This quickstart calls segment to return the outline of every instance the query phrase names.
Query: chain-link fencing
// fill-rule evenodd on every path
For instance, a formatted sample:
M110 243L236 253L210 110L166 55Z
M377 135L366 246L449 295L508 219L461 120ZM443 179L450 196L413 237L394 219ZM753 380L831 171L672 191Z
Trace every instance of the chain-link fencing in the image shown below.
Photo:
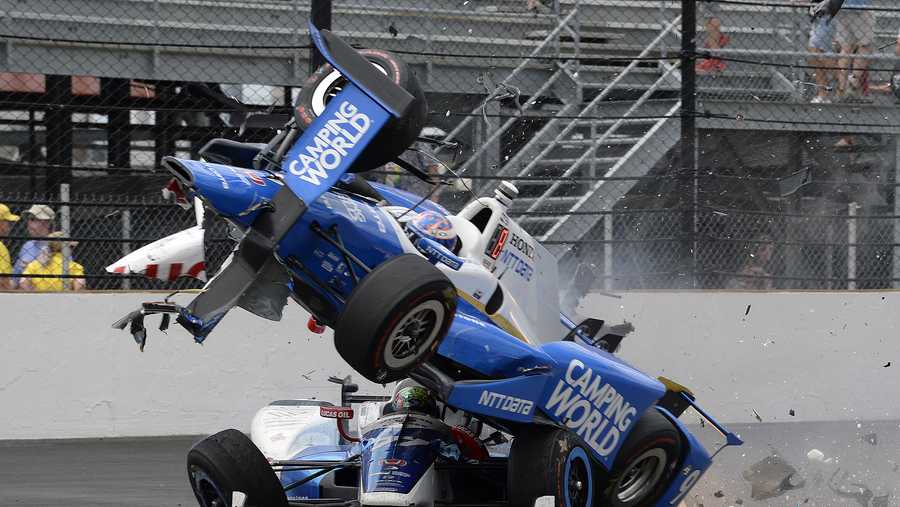
M560 257L567 277L591 276L594 287L611 290L676 288L833 289L893 287L900 279L895 195L900 123L892 87L900 9L887 0L848 0L840 13L811 20L808 1L719 0L715 1L552 0L292 1L2 0L0 77L0 197L16 214L43 203L57 212L51 228L63 232L73 261L83 265L88 288L169 288L197 283L114 278L102 269L128 250L193 225L193 214L156 199L167 178L155 170L163 156L195 157L206 142L217 137L257 142L268 140L275 131L243 123L256 112L286 113L310 72L311 53L306 24L312 13L352 45L390 50L409 64L422 83L429 101L429 120L423 135L458 144L404 157L449 182L432 196L453 211L506 178L520 189L511 214ZM368 176L424 194L432 189L390 164ZM0 237L16 260L29 238L25 219ZM211 255L220 261L231 247L223 225L206 236Z

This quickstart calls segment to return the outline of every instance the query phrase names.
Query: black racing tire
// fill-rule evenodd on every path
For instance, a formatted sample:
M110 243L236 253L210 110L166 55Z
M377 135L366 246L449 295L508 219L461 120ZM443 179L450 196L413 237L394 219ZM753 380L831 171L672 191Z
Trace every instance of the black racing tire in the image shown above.
M628 435L616 457L611 473L605 474L600 483L599 505L610 507L633 507L653 505L663 495L681 460L682 448L681 434L670 421L652 406L636 423L634 428Z
M513 440L508 460L507 488L510 507L532 507L536 499L545 496L554 496L556 507L591 507L596 504L597 476L597 468L590 456L590 450L577 437L562 429L541 427L529 427L522 430Z
M193 446L187 454L187 470L191 487L201 507L209 507L216 505L232 507L232 492L237 491L247 494L246 507L288 507L288 502L282 486L271 466L259 450L247 436L235 429L227 429L204 439Z
M396 56L383 50L361 49L360 53L385 73L389 79L409 92L415 99L408 112L402 118L392 118L359 157L350 169L350 172L362 172L377 168L396 158L414 143L425 124L427 116L427 104L424 92L415 74L408 65ZM327 102L346 84L346 80L328 63L318 69L307 79L298 95L295 107L300 128L305 129L322 113Z
M455 315L457 295L453 284L440 270L418 255L406 254L385 261L363 279L350 295L336 324L334 334L335 347L342 358L361 375L375 383L387 383L405 378L412 369L428 360L433 354L446 334Z

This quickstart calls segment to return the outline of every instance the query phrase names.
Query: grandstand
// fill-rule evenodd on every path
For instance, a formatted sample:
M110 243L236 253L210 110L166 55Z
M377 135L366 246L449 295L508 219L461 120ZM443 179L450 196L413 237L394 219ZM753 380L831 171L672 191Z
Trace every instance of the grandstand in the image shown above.
M332 28L355 45L396 50L415 68L429 95L433 124L466 147L456 165L485 192L500 178L512 179L521 190L514 209L525 227L560 253L596 266L595 273L606 288L726 287L765 235L778 243L777 286L819 288L884 287L900 282L900 262L894 262L900 230L887 216L900 215L894 196L900 115L891 95L872 95L863 102L809 104L811 75L805 56L810 23L804 6L789 2L721 1L720 16L731 43L715 55L726 59L725 71L696 78L697 177L691 192L680 158L682 91L681 1L564 0L536 13L524 12L524 0L398 1L335 1ZM2 3L4 48L0 62L0 105L4 126L0 132L2 193L47 193L55 200L59 183L71 183L74 195L102 192L134 197L156 192L162 177L150 171L164 154L190 156L212 136L234 136L245 114L272 106L282 111L310 71L306 23L309 1L116 0L27 1ZM877 0L876 47L883 48L871 61L870 82L887 82L894 66L893 46L900 23L900 10L889 0ZM184 224L161 213L129 221L156 224L139 237L155 238ZM853 148L834 148L837 139L856 135ZM121 245L111 242L92 268ZM103 236L121 236L118 220ZM97 213L84 213L84 221L96 219ZM231 94L250 105L237 105Z

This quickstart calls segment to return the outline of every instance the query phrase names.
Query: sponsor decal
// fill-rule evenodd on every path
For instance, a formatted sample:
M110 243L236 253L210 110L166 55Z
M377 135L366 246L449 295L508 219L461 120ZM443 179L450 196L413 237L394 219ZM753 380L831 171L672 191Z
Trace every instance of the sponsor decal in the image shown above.
M543 407L552 415L580 436L595 451L601 456L608 456L618 445L622 433L628 430L636 415L636 410L609 382L604 382L600 375L594 372L579 360L574 359L569 362L564 378L559 381Z
M397 458L386 458L382 460L382 465L393 466L402 467L406 466L407 462L405 460Z
M526 281L530 281L533 275L534 269L524 258L520 257L508 249L503 251L502 255L499 261L515 272L515 273Z
M523 399L486 390L481 393L479 400L479 404L487 407L517 414L530 415L533 409L533 402L529 400Z
M221 185L224 190L228 190L229 186L228 182L224 176L211 164L203 164L206 169L220 180Z
M338 194L338 200L340 200L344 206L346 214L342 214L349 220L356 222L363 223L367 222L365 214L359 204L352 198L343 194Z
M346 419L353 419L353 412L352 408L346 407L320 406L320 416L325 418Z
M452 269L458 271L462 266L462 262L455 258L449 256L445 254L428 241L419 240L416 245L422 250L425 255L446 265Z
M513 233L509 242L514 248L526 256L529 260L534 260L534 247L528 240Z
M486 248L485 253L487 255L492 259L496 260L500 255L506 243L509 236L509 230L505 227L498 227L492 236Z
M247 170L249 171L245 171L247 176L251 182L252 181L255 184L261 186L266 186L266 182L258 175L254 172Z
M353 149L370 127L372 122L370 117L360 111L354 104L345 100L340 104L332 118L328 119L324 127L319 130L314 137L311 145L307 146L305 152L301 152L298 157L289 163L288 170L298 178L319 187L321 180L328 178L327 171L333 170L339 167L349 150Z

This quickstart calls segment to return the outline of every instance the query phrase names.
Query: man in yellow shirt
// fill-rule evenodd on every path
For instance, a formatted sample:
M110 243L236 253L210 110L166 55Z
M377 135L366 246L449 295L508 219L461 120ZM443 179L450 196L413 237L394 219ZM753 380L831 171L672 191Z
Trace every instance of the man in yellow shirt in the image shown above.
M66 289L66 281L71 290L84 290L86 281L82 278L64 278L43 277L39 275L62 275L64 270L63 241L52 241L52 238L58 238L62 236L62 232L53 232L48 237L48 248L41 253L38 258L28 264L22 273L20 285L22 289L42 292L61 291ZM76 277L84 276L84 267L70 258L68 264L68 274ZM78 242L68 241L70 248L76 246Z
M10 209L5 204L0 204L0 239L8 235L14 223L19 221L20 217L11 213ZM0 275L9 275L13 273L12 260L7 248L1 240L0 242ZM14 278L7 276L0 276L0 290L10 290L14 288Z

